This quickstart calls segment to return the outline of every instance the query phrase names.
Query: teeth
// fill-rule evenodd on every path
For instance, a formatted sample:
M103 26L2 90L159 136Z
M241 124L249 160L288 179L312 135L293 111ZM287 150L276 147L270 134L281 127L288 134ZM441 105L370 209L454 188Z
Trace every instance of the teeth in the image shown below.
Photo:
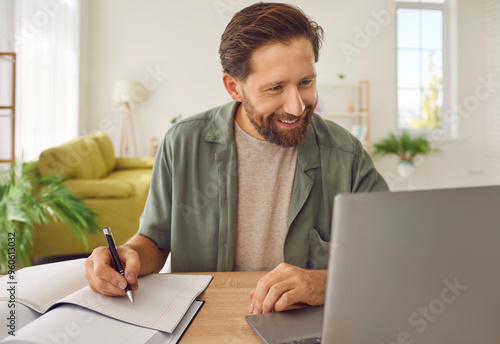
M297 119L293 121L279 120L284 123L291 124L296 122L300 119Z

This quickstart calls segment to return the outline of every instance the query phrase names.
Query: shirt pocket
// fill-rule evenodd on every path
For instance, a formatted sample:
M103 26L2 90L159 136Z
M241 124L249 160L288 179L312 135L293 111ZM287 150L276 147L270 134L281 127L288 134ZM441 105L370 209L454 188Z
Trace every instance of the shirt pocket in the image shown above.
M330 242L324 241L321 237L316 229L311 228L309 232L309 246L308 269L326 269L328 265L329 250Z

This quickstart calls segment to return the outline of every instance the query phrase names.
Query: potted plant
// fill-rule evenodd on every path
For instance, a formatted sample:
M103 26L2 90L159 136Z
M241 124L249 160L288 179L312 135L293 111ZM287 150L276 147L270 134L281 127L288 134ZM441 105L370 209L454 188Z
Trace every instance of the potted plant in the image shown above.
M400 135L396 135L391 132L388 137L382 139L374 144L374 157L380 156L395 155L399 157L398 173L405 178L410 176L414 171L414 160L419 155L425 156L438 150L432 148L430 142L425 136L425 133L416 137L412 137L408 132L404 132Z
M53 221L61 221L68 226L77 237L87 246L85 233L96 233L99 229L95 212L88 208L82 200L64 186L64 178L58 175L46 176L39 175L35 161L23 164L17 164L0 175L0 245L3 249L0 258L0 270L4 270L8 265L12 265L13 260L21 262L25 266L30 265L30 252L34 230L34 225L47 224Z

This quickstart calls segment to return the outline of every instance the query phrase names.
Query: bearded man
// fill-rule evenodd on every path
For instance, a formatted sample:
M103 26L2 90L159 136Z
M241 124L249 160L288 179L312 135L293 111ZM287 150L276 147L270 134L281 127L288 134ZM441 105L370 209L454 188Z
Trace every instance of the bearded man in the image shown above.
M219 50L223 71L222 80L232 102L183 120L168 131L157 154L148 199L141 217L139 232L117 250L125 268L125 279L111 267L111 256L107 247L97 248L86 261L86 277L92 289L105 295L124 295L127 281L135 291L138 287L137 277L156 272L162 268L170 252L172 272L252 270L271 270L259 282L250 296L249 312L254 313L285 310L297 302L318 306L324 303L330 232L334 197L339 193L368 192L388 189L361 143L346 130L314 113L318 99L315 68L323 38L323 29L296 7L280 3L256 3L235 14L223 33Z

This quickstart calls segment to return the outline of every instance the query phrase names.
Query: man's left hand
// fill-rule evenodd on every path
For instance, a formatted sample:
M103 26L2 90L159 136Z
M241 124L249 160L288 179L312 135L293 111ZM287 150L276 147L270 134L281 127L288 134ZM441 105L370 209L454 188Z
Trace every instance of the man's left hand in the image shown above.
M297 303L304 303L313 306L324 304L327 274L327 270L307 270L286 263L282 263L273 270L260 279L255 290L250 292L251 303L249 307L249 312L254 314L265 313L273 311L282 311Z

